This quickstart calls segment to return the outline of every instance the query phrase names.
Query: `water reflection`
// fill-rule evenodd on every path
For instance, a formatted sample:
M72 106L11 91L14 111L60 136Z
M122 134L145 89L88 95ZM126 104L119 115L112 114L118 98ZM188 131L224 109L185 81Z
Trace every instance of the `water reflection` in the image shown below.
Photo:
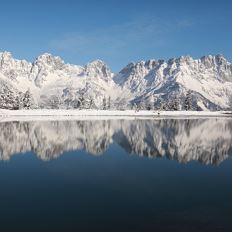
M58 157L66 151L77 150L85 150L89 153L95 155L103 155L111 144L116 143L129 153L155 158L158 157L164 157L186 163L192 160L198 161L204 164L219 164L229 156L232 155L232 119L221 119L185 119L179 120L173 119L151 120L121 120L71 121L9 122L0 123L0 160L9 160L13 154L33 151L41 160L50 160Z

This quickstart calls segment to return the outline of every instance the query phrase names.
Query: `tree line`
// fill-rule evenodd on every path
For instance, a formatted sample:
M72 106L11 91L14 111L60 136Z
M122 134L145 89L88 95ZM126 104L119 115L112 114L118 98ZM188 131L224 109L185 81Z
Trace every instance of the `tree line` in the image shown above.
M3 88L0 94L0 108L3 109L17 110L22 109L29 109L33 108L34 103L33 98L29 90L28 90L24 93L20 92L16 93L14 92L10 89L6 87L4 88Z
M193 96L191 91L188 91L185 96L180 97L176 95L172 95L166 98L159 97L161 98L154 97L150 99L148 98L142 97L136 101L127 102L129 101L126 98L120 97L112 100L111 97L102 96L101 104L95 104L95 100L91 95L87 95L85 91L80 91L77 93L68 92L68 94L64 95L50 95L49 97L45 95L41 95L41 101L40 105L36 105L29 89L25 93L20 92L16 93L10 89L5 87L1 89L0 96L0 108L3 109L17 110L22 109L32 109L36 108L53 109L88 109L111 110L124 110L129 109L138 111L141 110L175 111L184 110L188 111L195 110L201 110L194 102ZM232 111L232 95L229 104Z

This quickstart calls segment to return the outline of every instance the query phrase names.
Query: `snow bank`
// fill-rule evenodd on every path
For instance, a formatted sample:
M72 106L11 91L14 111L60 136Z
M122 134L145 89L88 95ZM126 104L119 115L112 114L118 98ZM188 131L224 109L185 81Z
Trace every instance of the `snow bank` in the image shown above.
M129 110L121 111L99 110L51 110L40 109L36 110L0 110L0 121L10 120L8 121L17 120L60 120L58 119L67 120L75 118L85 120L91 119L89 120L94 120L101 119L99 120L108 119L120 119L151 118L184 118L189 117L193 118L204 117L232 117L232 112L224 111L218 111L214 112L206 111L150 111L139 111Z

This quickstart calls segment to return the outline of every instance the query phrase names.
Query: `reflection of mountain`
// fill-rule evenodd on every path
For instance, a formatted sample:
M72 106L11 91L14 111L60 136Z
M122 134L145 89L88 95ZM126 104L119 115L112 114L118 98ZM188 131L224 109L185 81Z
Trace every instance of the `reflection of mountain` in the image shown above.
M36 153L39 158L43 160L48 160L57 157L66 151L83 149L92 154L97 155L104 153L113 141L118 144L129 153L152 157L166 157L169 159L174 159L180 162L187 162L192 160L196 160L205 164L218 164L232 154L232 119L191 119L186 120L166 119L161 120L121 120L89 121L67 121L45 122L14 122L0 123L0 159L4 160L8 160L13 154L30 151Z

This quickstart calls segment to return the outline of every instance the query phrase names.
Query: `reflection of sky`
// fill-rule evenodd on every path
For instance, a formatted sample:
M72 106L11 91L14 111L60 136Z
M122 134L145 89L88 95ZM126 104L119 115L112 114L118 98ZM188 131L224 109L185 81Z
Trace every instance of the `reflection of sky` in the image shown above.
M205 166L195 162L191 162L186 165L164 159L149 159L136 156L128 156L120 146L115 144L106 151L105 155L98 157L87 154L83 151L69 152L57 159L46 162L39 161L33 154L29 153L22 155L14 156L10 162L0 162L0 183L1 187L0 196L0 206L1 229L5 231L13 231L18 230L27 231L41 231L45 229L51 231L67 231L67 227L71 231L145 231L148 227L154 231L160 228L174 229L183 228L187 231L189 227L195 229L200 225L206 231L216 231L215 228L230 228L230 212L232 205L231 199L232 189L230 182L232 174L231 158L219 166Z

